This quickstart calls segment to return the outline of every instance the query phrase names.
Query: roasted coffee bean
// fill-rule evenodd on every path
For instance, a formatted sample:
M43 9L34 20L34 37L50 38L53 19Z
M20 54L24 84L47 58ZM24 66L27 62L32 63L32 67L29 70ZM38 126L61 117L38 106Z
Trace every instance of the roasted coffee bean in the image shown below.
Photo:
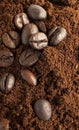
M24 45L28 45L29 39L31 35L37 33L38 31L38 29L36 25L32 23L25 25L22 32L22 35L21 39L22 37L22 42Z
M6 67L10 66L13 62L14 61L14 57L12 53L8 50L0 50L0 67Z
M19 61L22 66L27 66L28 67L35 64L38 60L41 53L39 51L35 51L31 49L30 49L23 51L21 55L20 56Z
M5 119L1 119L3 120L0 120L0 130L9 130L9 120Z
M44 99L39 99L39 101L38 99L34 105L34 109L36 113L36 114L38 117L39 118L42 120L49 120L49 119L51 116L52 111L50 103L46 100Z
M61 27L54 27L53 30L52 28L48 34L49 42L50 45L56 45L60 43L58 42L60 42L66 37L67 33L65 28Z
M2 75L0 79L0 89L1 91L6 93L10 91L12 91L10 90L14 87L15 79L14 75L9 73L6 73Z
M4 33L2 37L3 42L7 47L12 48L16 48L20 43L20 38L19 34L15 31L11 31L7 33Z
M47 13L46 12L41 6L37 5L31 4L28 9L27 11L30 18L37 20L46 19L47 17Z
M20 13L16 15L14 20L15 24L18 29L22 29L24 25L28 24L29 22L29 20L27 14L23 13Z
M48 45L48 40L47 36L43 33L42 32L38 32L38 33L31 35L30 39L29 40L29 44L30 44L32 48L39 50L43 49L44 48Z
M26 69L27 70L22 70L21 73L22 78L27 81L28 84L33 85L35 85L33 86L37 85L37 79L34 73L33 74L30 70Z
M36 24L40 31L41 31L45 33L46 33L46 26L44 22L42 21L34 21L35 25Z

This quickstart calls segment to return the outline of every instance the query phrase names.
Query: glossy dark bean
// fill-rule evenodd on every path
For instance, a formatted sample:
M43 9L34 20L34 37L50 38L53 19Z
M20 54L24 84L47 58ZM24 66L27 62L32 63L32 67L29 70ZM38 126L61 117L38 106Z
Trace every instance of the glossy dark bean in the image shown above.
M51 116L52 111L50 103L46 100L44 99L39 99L39 101L38 99L34 105L34 109L36 113L36 115L37 115L39 119L44 120L49 120Z
M26 13L20 13L16 15L14 20L15 24L18 29L22 29L24 25L28 24L29 22L29 21L28 17Z
M19 61L22 66L27 66L28 67L34 65L38 60L41 53L39 51L35 51L31 49L30 49L23 51L21 55L20 56Z
M0 120L0 130L9 130L9 120L5 119L1 119L3 120Z
M44 48L48 45L48 40L47 36L43 33L42 32L38 32L38 33L31 35L30 40L29 38L29 43L31 47L37 50L40 50Z
M49 45L57 45L58 44L66 37L67 33L65 28L61 27L55 27L49 31L48 35L49 41Z
M4 42L5 46L7 46L9 48L16 48L20 43L20 38L19 34L15 31L9 31L11 32L4 33L2 36L3 44Z
M14 57L12 53L8 50L0 50L0 67L6 67L10 66L13 62L14 61Z
M22 42L24 45L28 45L29 39L31 35L37 33L38 31L38 29L36 25L32 23L25 25L23 29L21 38Z
M41 7L41 6L33 4L31 4L28 9L27 12L30 18L37 20L46 19L47 18L47 14L45 10L43 10L45 9Z
M40 31L46 33L46 26L44 22L42 21L34 21L35 25L36 24Z
M0 79L0 89L1 91L6 93L10 91L11 91L11 90L14 86L15 82L15 78L13 74L7 73L4 74L3 73Z
M26 69L27 70L22 70L21 73L22 78L27 81L28 84L33 85L35 85L33 86L37 85L37 79L34 73L33 74L30 70Z

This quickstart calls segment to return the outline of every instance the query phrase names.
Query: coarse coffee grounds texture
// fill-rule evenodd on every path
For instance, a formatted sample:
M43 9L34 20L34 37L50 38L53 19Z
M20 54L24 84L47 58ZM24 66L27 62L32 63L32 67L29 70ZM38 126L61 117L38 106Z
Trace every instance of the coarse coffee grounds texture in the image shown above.
M23 50L25 50L25 46L21 45L16 49L10 49L13 54L14 54L15 58L15 59L13 63L10 67L4 68L0 68L0 77L4 72L9 72L15 75L16 81L14 88L7 94L5 94L0 91L0 121L4 118L8 119L10 122L10 130L79 130L79 5L78 0L73 0L70 2L70 0L66 1L72 3L70 4L60 4L56 1L54 4L54 0L0 0L0 50L5 50L7 49L3 43L1 38L2 34L10 30L14 30L21 34L21 32L17 30L17 29L14 24L14 16L19 13L22 12L27 12L27 8L28 8L30 4L37 4L41 6L46 10L48 14L48 18L45 22L47 29L47 33L52 27L56 26L56 25L65 27L67 31L67 37L59 44L56 47L50 46L47 47L42 51L41 56L37 63L31 67L30 66L30 70L36 74L38 79L38 82L37 86L32 86L27 84L22 78L20 74L20 71L23 67L19 63L18 59ZM35 113L33 108L35 101L42 98L47 99L50 103L52 107L52 114L51 118L47 121L43 121L39 119L38 118ZM73 5L74 2L74 7Z
M55 4L65 5L65 6L69 5L73 5L78 4L79 1L77 0L49 0L51 1L57 3Z

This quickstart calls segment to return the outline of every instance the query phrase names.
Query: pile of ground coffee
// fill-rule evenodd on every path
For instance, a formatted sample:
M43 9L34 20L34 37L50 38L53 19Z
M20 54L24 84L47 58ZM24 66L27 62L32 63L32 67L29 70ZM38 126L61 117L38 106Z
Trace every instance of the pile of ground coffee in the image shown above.
M78 112L79 106L79 53L79 9L78 11L79 6L78 2L74 3L74 8L72 3L70 6L66 6L60 5L58 2L54 3L54 0L48 0L50 1L44 0L32 0L34 1L26 0L22 0L24 1L19 0L15 1L15 0L8 1L10 0L3 0L0 4L0 29L1 27L0 34L0 50L5 50L5 46L2 42L1 38L2 34L10 30L14 30L18 32L20 35L20 33L16 28L13 21L14 21L14 16L21 12L26 12L27 8L31 4L37 4L43 6L45 10L46 10L48 14L48 18L45 22L47 29L48 30L55 26L61 26L65 27L68 32L68 34L67 38L60 43L60 44L55 47L48 47L44 49L38 62L32 67L30 67L30 70L36 74L38 78L38 82L37 86L32 86L27 84L22 78L19 74L19 72L22 68L22 66L20 65L18 60L21 53L25 48L22 44L19 48L11 50L14 55L15 55L15 61L11 66L6 69L7 68L1 68L0 66L0 75L1 75L5 72L9 72L14 74L16 79L16 81L15 85L13 89L10 93L6 94L5 94L0 91L0 120L3 120L3 118L9 120L11 130L25 130L23 129L32 130L77 130L79 126L78 119L79 121L79 110ZM45 121L39 120L35 113L33 108L34 104L37 100L38 99L42 99L42 98L46 99L51 103L52 109L52 116L49 121Z

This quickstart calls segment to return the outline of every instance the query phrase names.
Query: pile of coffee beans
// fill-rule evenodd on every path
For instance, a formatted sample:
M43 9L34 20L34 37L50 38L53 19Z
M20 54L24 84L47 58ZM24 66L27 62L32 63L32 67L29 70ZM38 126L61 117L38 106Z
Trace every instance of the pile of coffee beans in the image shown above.
M16 15L14 19L14 23L18 30L21 31L22 31L21 36L15 31L11 31L7 32L2 35L2 40L4 44L7 48L6 50L0 50L0 67L6 67L11 66L14 60L14 56L10 50L8 49L15 49L20 46L21 41L22 43L25 47L26 48L28 47L29 49L27 50L25 49L21 54L19 58L19 64L25 67L27 67L27 69L23 69L20 73L23 79L30 85L37 85L37 78L34 73L29 70L28 68L33 65L37 62L41 54L41 50L50 45L50 46L54 46L58 44L66 37L67 33L65 28L57 26L52 28L47 34L47 31L46 26L44 22L45 21L47 17L47 13L41 6L32 4L32 5L29 6L27 10L27 14L23 12ZM40 99L38 100L37 100L34 106L34 109L36 114L40 119L44 120L48 120L51 116L52 111L50 103L46 100L44 99ZM4 73L0 78L0 89L3 93L7 93L11 91L11 90L14 86L15 82L15 78L13 74L9 73ZM2 123L0 127L3 125ZM32 21L34 22L29 22Z

